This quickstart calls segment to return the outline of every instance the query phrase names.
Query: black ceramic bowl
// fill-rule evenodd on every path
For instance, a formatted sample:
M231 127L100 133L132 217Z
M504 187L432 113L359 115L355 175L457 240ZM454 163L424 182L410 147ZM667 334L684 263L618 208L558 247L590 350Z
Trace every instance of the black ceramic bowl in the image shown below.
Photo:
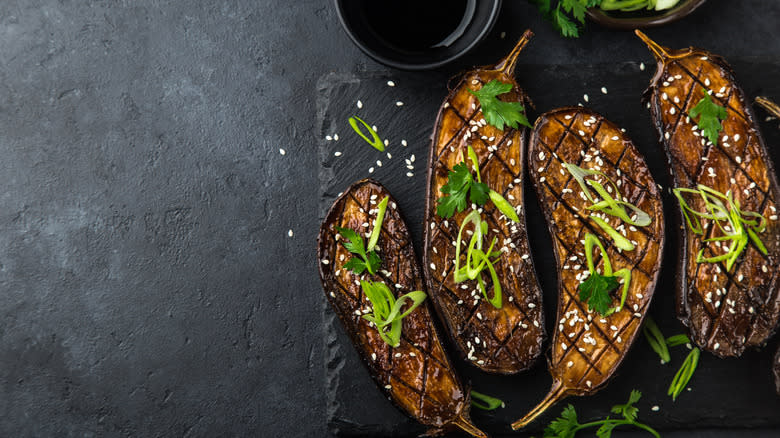
M430 6L426 2L447 4L448 1L416 0L416 6L413 2L397 0L393 2L381 0L334 0L342 25L353 42L365 53L380 63L393 67L406 70L422 70L438 68L464 55L484 39L493 26L499 14L502 0L462 0L463 14L446 17L454 9L447 7L441 9L441 19L422 15L424 12L428 15L436 11L422 11ZM439 41L432 42L423 40L431 35L425 33L439 24L448 18L454 25ZM429 25L413 26L408 24L414 20L424 20ZM385 13L378 13L382 6L386 9ZM405 36L409 39L399 44Z
M631 12L611 11L604 11L596 7L588 9L587 14L591 20L605 27L621 30L631 30L641 28L648 28L660 26L680 19L688 15L704 3L707 0L683 0L677 5L668 10L660 11L651 11L643 10Z

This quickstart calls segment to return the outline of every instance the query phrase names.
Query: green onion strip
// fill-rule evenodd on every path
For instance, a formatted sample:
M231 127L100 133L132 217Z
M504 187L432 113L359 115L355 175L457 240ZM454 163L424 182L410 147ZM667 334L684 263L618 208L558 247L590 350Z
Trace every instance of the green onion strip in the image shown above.
M585 169L570 163L563 163L563 165L578 183L584 195L593 205L586 207L590 210L605 213L618 218L629 225L645 227L651 223L651 219L648 214L636 206L624 200L616 184L603 173L595 170ZM590 218L614 241L616 247L622 250L630 251L635 248L634 244L624 237L604 220L595 214L591 214ZM595 179L585 179L589 176L603 177L609 185L609 189ZM630 217L626 209L634 214ZM609 192L614 192L615 197ZM595 191L595 195L591 190Z
M367 123L357 116L349 117L349 123L353 130L362 138L368 143L375 148L381 152L385 150L384 144L379 136L373 128ZM363 132L356 122L360 122L362 124L372 137L370 140Z
M700 354L700 348L693 348L688 355L680 368L675 375L671 383L667 393L668 395L672 396L674 402L688 384L698 365Z
M426 294L421 291L410 292L396 299L392 292L384 283L361 280L361 288L371 303L373 312L367 315L362 317L375 325L382 340L392 347L399 347L402 325L402 319L407 316L419 306L426 299ZM404 313L401 310L407 300L411 300L411 304Z
M378 208L377 216L375 221L374 226L370 235L367 247L367 251L371 251L375 248L381 233L381 229L387 205L389 200L389 196L385 196L385 198L379 203Z
M767 250L757 234L764 231L766 227L766 218L759 213L741 210L739 202L735 200L730 190L725 194L706 186L699 184L696 189L676 188L673 191L678 200L684 217L688 226L695 234L703 235L704 229L700 219L708 219L714 222L720 231L722 235L701 240L706 244L710 242L729 242L726 253L710 257L704 257L703 254L706 248L702 248L697 255L697 263L705 262L712 263L726 261L726 267L729 272L749 241L753 243L763 255L767 255ZM705 205L706 212L697 211L691 208L682 194L700 195Z
M608 316L622 309L625 303L631 279L631 271L625 268L613 272L611 263L605 249L599 239L595 235L588 233L585 237L584 242L587 265L591 275L596 272L593 260L593 249L594 245L598 247L601 253L604 269L603 276L608 277L612 276L621 278L623 281L620 304L607 312L604 316Z
M459 230L456 242L455 269L453 274L455 283L459 283L468 280L477 280L478 288L486 300L496 308L502 308L502 291L497 274L493 265L501 255L499 251L492 251L498 239L494 237L487 251L483 251L483 238L487 233L487 223L482 220L479 211L473 210L464 218ZM470 223L474 225L473 233L469 243L464 266L460 266L461 241L464 230ZM489 272L493 287L493 297L489 299L481 273L486 267Z
M513 206L500 194L493 189L489 189L489 197L499 211L512 221L516 223L520 222L519 218ZM477 182L482 183L479 168L478 159L475 151L470 144L468 147L468 156L472 162L472 166L477 178Z
M668 340L666 340L654 320L648 316L643 327L643 332L652 349L660 356L662 365L671 361L670 353L667 346Z
M482 410L494 410L500 407L504 407L505 405L503 401L497 398L486 395L473 390L471 390L471 402L472 406Z

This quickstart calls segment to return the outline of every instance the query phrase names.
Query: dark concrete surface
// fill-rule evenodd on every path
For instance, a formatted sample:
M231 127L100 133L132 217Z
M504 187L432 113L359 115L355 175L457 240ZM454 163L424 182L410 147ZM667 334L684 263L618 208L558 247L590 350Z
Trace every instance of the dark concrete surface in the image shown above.
M326 310L315 268L314 242L319 221L316 97L318 79L331 72L355 73L387 71L354 48L340 28L331 1L172 1L166 0L106 1L5 0L0 3L0 353L0 436L327 436L323 315ZM704 46L727 57L780 60L780 2L711 0L688 21L652 32L659 40ZM525 1L509 1L496 30L518 35L526 26L535 29L539 43L528 47L524 62L538 65L603 63L636 58L638 43L626 34L591 28L582 40L559 39ZM489 63L507 47L495 44L436 74L453 74L465 65Z

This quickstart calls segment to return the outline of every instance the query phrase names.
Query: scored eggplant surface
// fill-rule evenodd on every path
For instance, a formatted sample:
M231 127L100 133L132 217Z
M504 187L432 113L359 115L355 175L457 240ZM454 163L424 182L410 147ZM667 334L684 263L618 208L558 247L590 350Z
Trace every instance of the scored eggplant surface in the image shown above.
M429 159L425 228L424 267L429 291L438 311L461 354L471 363L487 372L512 374L528 368L541 353L544 331L541 292L535 273L528 244L524 212L522 208L525 128L513 129L507 125L503 131L485 123L479 102L468 90L478 90L488 82L496 80L514 85L512 91L502 96L505 101L527 102L527 97L514 80L514 70L518 56L532 34L527 30L512 52L496 66L479 68L466 73L444 101L435 125ZM508 200L520 219L519 223L510 222L490 201L484 206L482 215L488 226L488 242L497 236L501 255L495 267L504 296L502 308L496 308L480 296L476 281L454 282L453 276L456 241L461 224L469 209L446 219L436 215L436 199L443 195L440 190L448 181L448 172L466 159L469 144L475 149L483 182Z
M536 121L529 145L528 162L529 172L552 238L557 267L559 294L556 327L548 360L548 367L553 379L552 390L535 409L512 426L517 429L525 426L555 402L569 395L589 395L601 388L613 374L637 336L651 300L660 271L664 240L664 223L660 193L643 158L627 136L614 124L593 111L579 107L569 107L547 112ZM647 227L625 225L618 217L600 215L612 228L623 233L636 247L630 251L619 251L605 232L589 218L591 202L586 197L577 181L563 165L565 163L601 172L616 184L625 200L647 213L652 221ZM589 273L583 243L588 233L595 235L603 244L613 269L627 268L631 273L625 304L622 309L603 317L579 298L578 287ZM603 258L597 253L594 262L596 269L603 269ZM621 287L611 294L613 303L619 303Z
M445 353L432 320L428 305L424 302L402 320L402 334L399 347L392 348L381 339L376 329L362 316L371 312L372 305L361 289L360 279L384 282L397 297L416 290L424 290L421 272L418 266L408 230L399 212L395 201L384 187L372 180L362 180L354 184L337 199L324 220L318 238L318 255L320 278L328 300L341 321L352 342L380 390L402 410L421 423L441 430L457 426L474 436L482 437L487 436L471 424L469 417L470 404L469 389L462 384ZM377 215L377 206L387 195L389 199L376 251L383 261L377 275L358 275L342 267L352 256L343 245L336 227L349 228L363 235L370 231Z
M715 245L704 243L703 238L714 238L717 226L706 227L704 237L694 234L681 218L679 223L683 229L680 249L677 291L677 316L687 327L695 344L721 357L741 355L745 348L761 346L773 334L780 315L780 288L777 275L780 258L780 229L778 225L776 208L780 200L780 191L770 158L745 94L737 84L731 69L725 60L701 49L692 48L673 50L660 46L641 33L637 32L657 58L657 70L646 93L655 125L668 158L674 187L694 188L701 184L723 193L730 191L742 210L758 212L768 219L766 230L758 235L768 251L765 256L751 241L729 272L725 262L697 263L697 254L704 248L703 257L713 257ZM708 142L688 113L707 92L715 103L725 108L727 114L715 144ZM699 196L689 204L696 210L704 211L705 205Z
M780 105L765 97L760 96L756 98L756 103L762 107L773 116L780 119ZM772 367L776 391L777 394L780 395L780 347L778 347L773 359L773 363Z

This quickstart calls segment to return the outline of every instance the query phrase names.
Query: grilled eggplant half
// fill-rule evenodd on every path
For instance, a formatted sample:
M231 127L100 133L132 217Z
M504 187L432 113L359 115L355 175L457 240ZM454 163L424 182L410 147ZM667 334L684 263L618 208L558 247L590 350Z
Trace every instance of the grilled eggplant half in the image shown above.
M768 98L759 96L755 99L756 103L762 107L773 116L780 119L780 105L769 99ZM776 393L780 396L780 348L779 346L774 356L772 369L776 388Z
M780 230L776 208L780 202L780 191L774 169L745 93L737 84L732 70L725 60L702 49L692 48L673 50L660 46L638 30L637 35L647 44L657 61L657 70L646 93L653 120L668 158L673 184L676 190L710 190L724 207L723 195L732 196L727 208L731 217L730 221L701 219L700 224L689 223L691 211L703 212L712 207L703 196L687 197L689 210L683 210L679 217L682 230L676 302L678 318L687 327L694 344L720 357L739 357L746 348L763 345L774 331L780 316L778 273L780 258ZM719 117L722 128L713 142L702 128L704 118L697 109L706 99L724 109ZM727 209L715 208L724 216ZM699 232L695 232L695 225L701 225Z
M529 100L513 79L518 56L533 34L527 30L511 53L496 65L466 72L441 106L433 132L429 160L425 225L424 264L428 289L438 312L462 356L482 370L493 373L510 374L527 369L540 354L544 337L544 330L541 294L530 254L523 210L523 169L526 129L519 125L517 130L507 126L500 129L486 123L479 100L472 93L494 80L511 85L511 90L500 97L505 101L525 103ZM497 307L481 297L476 279L456 283L454 277L457 240L460 228L468 214L475 210L479 211L487 228L487 242L496 237L501 256L493 266L503 294L501 306ZM466 163L472 169L467 150L470 145L474 149L483 183L502 196L516 212L518 222L510 220L490 201L481 208L473 205L447 219L437 214L437 199L443 196L442 189L448 182L448 174L460 163ZM461 241L463 259L468 245L467 237ZM491 280L486 278L488 291L493 289Z
M363 317L372 311L372 304L361 287L360 279L384 283L397 298L410 292L423 290L422 276L416 260L408 230L393 199L385 188L375 181L366 179L355 183L336 200L321 226L318 241L319 272L323 288L329 301L378 387L397 406L417 421L432 428L431 435L457 427L476 437L488 436L473 425L469 419L470 391L461 382L445 353L432 320L428 305L425 301L401 320L400 344L393 348L381 338L376 327ZM386 196L388 201L376 248L382 263L374 276L366 270L360 276L344 266L353 256L343 245L344 239L337 228L345 228L357 231L361 236L370 231L378 216L378 206Z
M529 172L551 235L557 264L559 294L556 326L548 360L548 367L553 379L552 389L538 406L511 426L515 429L523 427L556 402L569 395L590 395L603 387L619 365L639 333L659 276L664 242L664 222L661 196L644 160L629 138L614 124L593 111L580 107L567 107L545 113L536 121L529 145L528 162ZM601 289L600 295L583 296L582 291L590 280L600 280L603 273L605 281L614 281L611 287ZM602 300L602 309L595 305L597 297ZM598 183L606 196L598 191L594 182ZM612 214L625 213L626 220Z

